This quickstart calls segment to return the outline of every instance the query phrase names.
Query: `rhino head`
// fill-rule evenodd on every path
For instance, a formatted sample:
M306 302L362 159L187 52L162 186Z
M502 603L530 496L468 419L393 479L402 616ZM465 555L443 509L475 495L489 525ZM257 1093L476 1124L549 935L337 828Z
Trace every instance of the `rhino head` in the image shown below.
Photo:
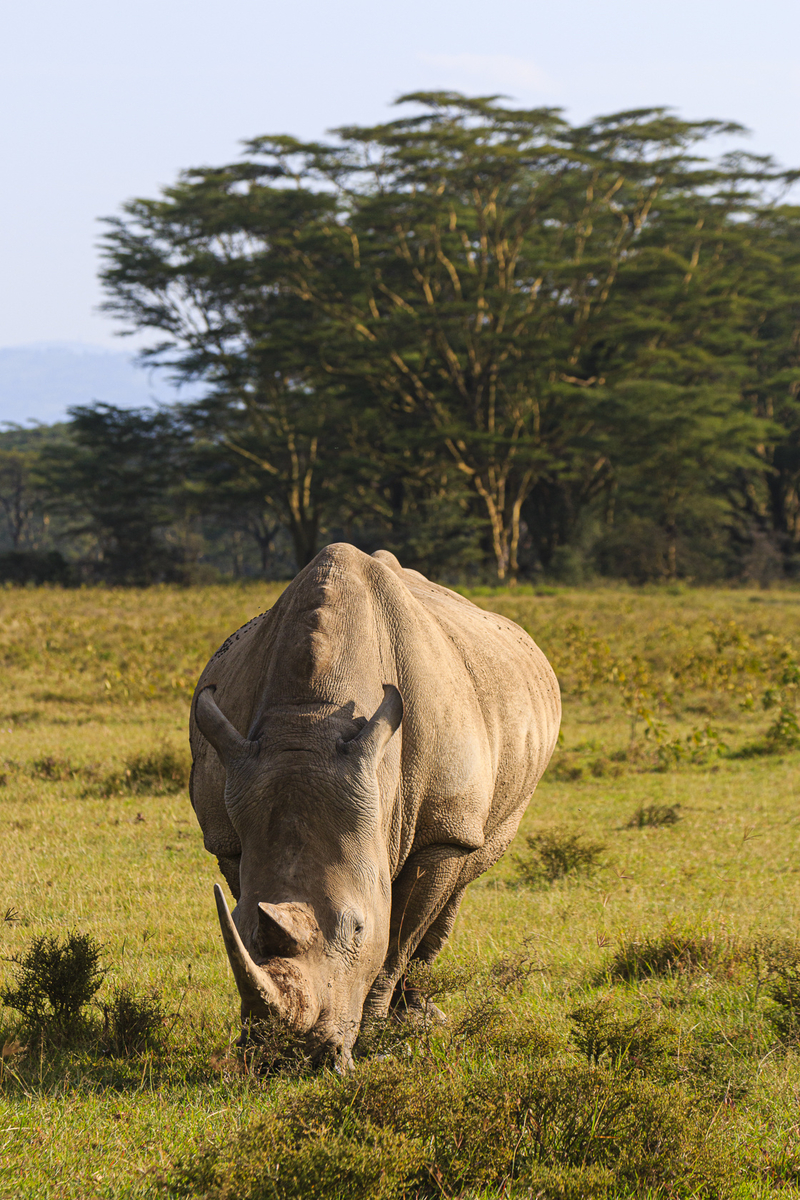
M243 738L221 712L209 687L199 694L196 706L197 725L219 755L226 771L225 806L242 845L239 900L232 916L219 885L214 888L223 938L242 1002L242 1021L276 1016L302 1036L316 1061L331 1057L340 1069L349 1066L367 994L388 953L391 882L378 771L391 737L400 726L404 706L398 689L384 684L384 699L372 717L350 738L334 735L330 723L299 714L257 741Z

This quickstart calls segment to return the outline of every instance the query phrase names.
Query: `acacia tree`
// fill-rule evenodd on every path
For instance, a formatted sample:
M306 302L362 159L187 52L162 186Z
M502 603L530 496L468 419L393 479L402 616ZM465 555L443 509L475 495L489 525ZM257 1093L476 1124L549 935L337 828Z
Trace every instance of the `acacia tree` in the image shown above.
M763 225L773 226L777 210L768 203L767 187L790 183L794 173L778 171L770 161L735 154L715 170L694 166L686 184L665 189L621 271L606 310L606 322L587 347L587 366L607 380L598 424L608 450L609 476L616 502L606 508L608 519L635 512L639 520L646 514L663 535L666 547L663 575L676 577L678 534L692 524L729 521L741 504L741 488L763 499L770 487L762 466L772 456L781 433L774 406L756 400L762 382L767 382L763 351L781 357L791 350L789 330L770 329L766 345L760 342L766 304L785 321L797 312L796 290L765 244ZM771 384L786 393L789 376L772 371Z
M145 585L180 574L180 564L160 535L179 515L175 500L181 482L184 432L174 414L165 411L125 410L104 403L70 408L69 436L60 442L45 442L38 459L42 485L52 511L64 517L67 529L74 537L91 536L97 548L98 571L113 583Z
M157 330L163 338L145 357L171 364L179 378L204 378L210 391L192 418L218 452L239 465L270 510L291 528L299 565L314 553L321 525L396 519L398 493L436 506L434 479L458 476L485 524L498 579L516 579L524 512L545 564L579 510L612 486L646 446L647 381L670 386L671 403L688 406L678 441L686 470L724 490L723 473L748 471L753 439L768 449L767 431L742 417L756 319L746 276L753 258L754 187L772 168L732 157L712 167L696 153L702 138L739 128L716 121L683 122L658 108L618 114L572 129L554 109L511 110L494 99L422 92L403 98L417 113L375 128L346 127L329 145L268 136L248 142L243 162L187 173L158 200L133 200L109 227L104 278L112 310L132 328ZM675 568L676 511L665 489L662 508ZM711 426L722 436L721 471L706 471Z
M0 432L0 540L15 551L40 550L47 539L49 531L49 516L43 508L43 495L41 485L40 456L43 445L63 438L64 426L39 426L31 428L11 427Z
M0 509L3 514L5 529L12 548L16 550L22 546L33 519L36 505L37 495L31 483L36 459L30 450L6 449L0 447Z
M560 473L580 476L584 503L607 484L609 462L591 443L599 402L591 393L608 382L597 366L597 344L613 342L615 330L609 309L620 278L635 257L648 222L664 202L675 204L726 177L726 169L694 163L691 152L700 138L737 128L717 122L682 122L657 109L621 114L572 129L552 110L505 109L493 99L469 99L451 94L420 93L402 98L428 111L378 127L339 129L340 144L324 145L265 138L249 143L250 167L332 190L340 207L324 228L329 240L322 261L306 250L294 254L293 285L331 327L350 336L331 337L325 348L327 369L346 377L358 374L370 384L390 413L409 412L432 429L485 511L498 579L516 578L522 507L535 488Z
M752 246L747 265L746 293L749 299L748 345L748 371L743 390L754 415L778 426L777 435L757 439L756 452L762 471L741 471L732 499L745 525L777 542L788 566L800 550L800 206L778 205L757 211L746 232Z
M293 286L290 268L297 254L308 254L334 204L332 198L305 190L270 187L271 173L238 164L231 168L188 172L158 200L137 199L124 206L125 217L110 219L103 280L110 297L105 308L124 320L129 330L156 330L162 337L142 358L170 366L177 380L201 379L210 386L204 400L186 409L186 417L206 446L239 475L238 490L258 494L263 512L289 526L299 567L316 554L320 526L341 488L343 449L340 390L318 366L319 318Z

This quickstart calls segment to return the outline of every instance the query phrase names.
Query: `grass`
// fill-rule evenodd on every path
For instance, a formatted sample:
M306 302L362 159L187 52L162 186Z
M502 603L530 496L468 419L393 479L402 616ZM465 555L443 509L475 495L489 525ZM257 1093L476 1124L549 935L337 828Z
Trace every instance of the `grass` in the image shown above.
M475 601L523 623L555 664L564 690L563 739L506 858L469 889L440 972L414 982L450 1015L449 1026L420 1032L370 1030L366 1055L348 1081L309 1073L279 1048L247 1064L237 1050L236 992L220 942L211 895L217 867L206 853L185 792L187 707L200 668L228 633L275 601L278 587L252 586L141 591L0 591L0 829L5 859L0 894L0 986L14 988L14 965L37 940L87 934L101 946L105 974L81 1037L32 1040L13 1007L0 1011L0 1196L54 1200L102 1197L341 1195L542 1196L800 1195L797 1105L800 1094L800 753L796 747L800 595L794 592L569 590L544 595L486 592ZM525 882L516 862L557 835L557 848L604 846L587 872Z

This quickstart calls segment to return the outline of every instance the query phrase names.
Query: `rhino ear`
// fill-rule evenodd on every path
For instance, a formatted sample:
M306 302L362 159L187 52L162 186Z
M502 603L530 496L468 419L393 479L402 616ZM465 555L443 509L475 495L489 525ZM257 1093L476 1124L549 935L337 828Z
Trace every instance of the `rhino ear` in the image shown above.
M404 710L403 699L398 689L393 684L383 684L384 698L373 716L354 738L348 741L340 740L337 744L338 751L344 755L363 758L373 769L377 769L390 740L400 726Z
M210 685L200 693L195 704L195 718L199 729L214 748L226 770L233 759L251 752L256 744L242 737L220 710L213 697L214 686Z
M290 902L279 904L260 902L258 906L258 937L259 949L264 956L294 957L306 952L321 935L318 923L305 905Z

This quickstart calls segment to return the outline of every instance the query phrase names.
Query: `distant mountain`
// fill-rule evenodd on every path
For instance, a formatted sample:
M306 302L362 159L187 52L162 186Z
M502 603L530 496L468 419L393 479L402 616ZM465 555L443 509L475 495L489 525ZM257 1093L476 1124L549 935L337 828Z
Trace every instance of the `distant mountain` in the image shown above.
M163 373L134 366L131 353L75 343L42 343L0 349L0 422L26 424L31 421L50 424L64 419L70 406L100 401L125 408L143 407L189 399L203 390L196 386L177 389L170 384Z

